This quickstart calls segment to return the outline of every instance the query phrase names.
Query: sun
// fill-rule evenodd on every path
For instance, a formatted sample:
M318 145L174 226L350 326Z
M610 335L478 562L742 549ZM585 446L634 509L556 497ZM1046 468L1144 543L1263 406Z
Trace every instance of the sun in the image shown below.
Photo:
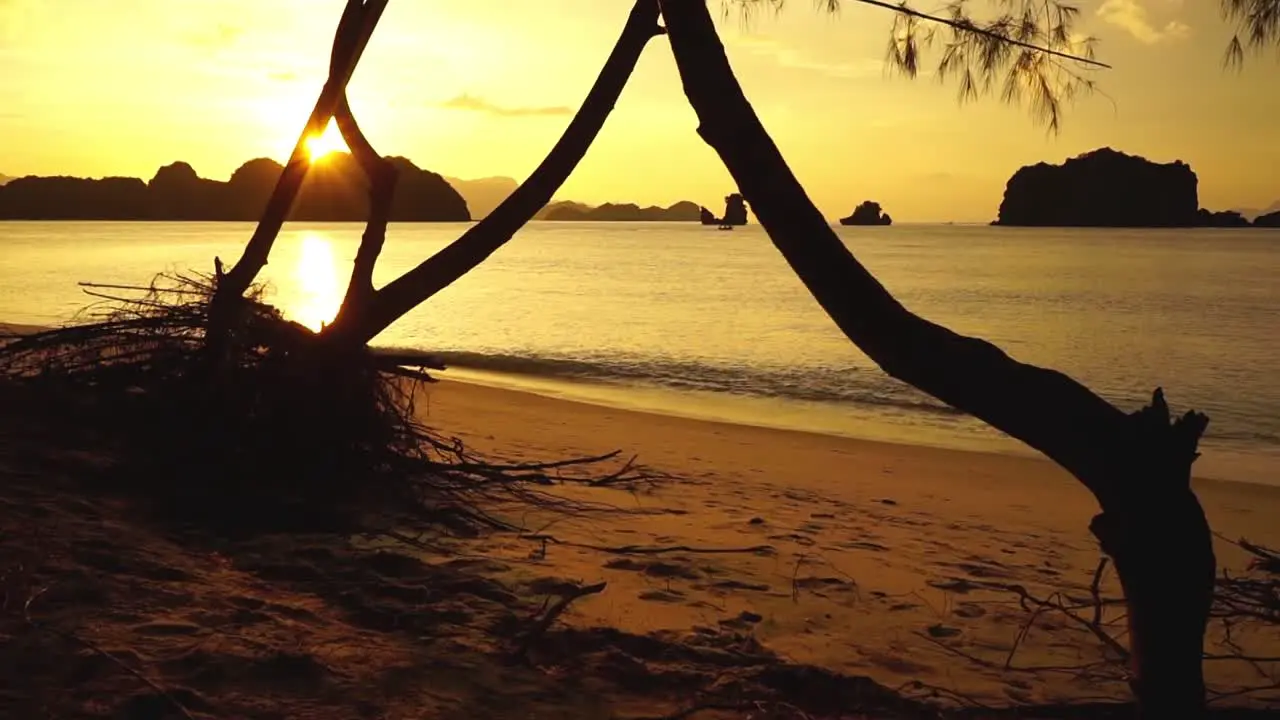
M342 138L335 121L331 120L322 133L306 138L305 145L310 160L314 163L335 152L348 152L349 148Z

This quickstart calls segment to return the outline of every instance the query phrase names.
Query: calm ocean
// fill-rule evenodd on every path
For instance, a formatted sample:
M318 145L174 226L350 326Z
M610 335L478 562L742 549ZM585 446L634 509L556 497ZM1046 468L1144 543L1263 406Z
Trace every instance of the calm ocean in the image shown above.
M1013 441L885 376L849 343L813 301L757 226L725 232L684 224L534 223L484 265L391 327L376 344L436 350L451 364L449 376L618 406L848 436L1013 453L1029 452ZM1212 417L1198 475L1280 485L1280 230L1165 230L1019 229L979 226L901 225L887 228L839 228L848 246L908 307L957 331L990 339L1018 359L1066 371L1124 409L1135 409L1160 384L1176 409L1198 408ZM0 321L39 324L67 321L90 301L76 282L143 283L165 269L211 271L215 254L233 263L253 226L233 223L74 223L4 222L0 224ZM362 228L354 224L293 224L281 235L266 274L272 300L300 322L317 326L335 313ZM385 282L457 237L464 225L393 225L375 280Z

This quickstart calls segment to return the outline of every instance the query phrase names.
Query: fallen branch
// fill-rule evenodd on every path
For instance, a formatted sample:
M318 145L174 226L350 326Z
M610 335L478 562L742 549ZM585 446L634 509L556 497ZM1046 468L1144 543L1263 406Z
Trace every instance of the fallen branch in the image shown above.
M562 596L559 600L537 620L532 628L526 632L512 656L516 660L527 662L527 653L534 642L543 636L555 620L566 611L571 603L583 597L601 593L606 587L607 583L601 582L597 584L577 587Z

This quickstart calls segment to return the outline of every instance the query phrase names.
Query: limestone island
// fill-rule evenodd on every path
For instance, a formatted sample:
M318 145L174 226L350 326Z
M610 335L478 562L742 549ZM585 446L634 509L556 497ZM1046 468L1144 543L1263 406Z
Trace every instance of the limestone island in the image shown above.
M858 205L850 216L840 219L839 223L843 226L888 226L892 224L892 219L890 215L882 212L881 205L877 202L867 200Z
M1258 216L1253 221L1253 226L1257 227L1272 228L1280 228L1280 211L1276 211L1268 214Z
M271 159L261 158L245 162L224 182L199 177L191 165L181 161L160 168L150 181L125 177L88 178L31 176L13 179L0 186L0 218L5 220L258 221L284 167ZM289 218L296 221L362 222L368 219L368 192L363 172L349 153L332 153L310 168ZM467 203L440 175L421 169L402 156L388 159L399 172L390 220L400 222L470 221Z
M699 205L683 200L665 208L656 206L642 207L632 203L618 204L608 203L595 207L573 202L566 201L549 204L535 219L549 221L598 221L621 222L697 222L699 218Z
M700 220L703 225L715 225L723 229L732 229L733 227L746 225L748 221L747 209L744 196L739 193L733 193L725 197L726 208L723 217L717 217L706 207L699 207Z
M1061 165L1042 163L1020 168L1008 181L995 225L1011 226L1104 227L1246 227L1251 223L1236 211L1213 212L1198 207L1198 178L1188 164L1178 161L1163 164L1104 147L1067 160Z

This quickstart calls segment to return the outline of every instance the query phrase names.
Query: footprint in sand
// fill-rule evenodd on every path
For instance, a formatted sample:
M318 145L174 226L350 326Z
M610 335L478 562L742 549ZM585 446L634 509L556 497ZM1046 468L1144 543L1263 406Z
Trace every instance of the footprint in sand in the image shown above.
M856 549L867 550L877 552L883 552L889 549L884 546L873 542L861 541L848 541L839 543L839 547L846 549Z
M778 541L790 541L802 546L809 547L817 543L812 538L794 533L780 534L768 536L766 539Z
M619 558L604 563L603 567L607 569L632 571L655 577L688 579L693 580L701 577L697 570L689 565L663 561L638 561L631 558Z
M942 565L956 568L975 578L982 579L1005 579L1011 577L1010 573L997 563L990 561L977 562L942 563Z
M579 588L578 584L561 579L549 577L542 577L534 580L528 584L528 590L535 595L565 596L573 594Z
M141 635L158 636L187 636L199 634L203 631L200 626L190 623L179 621L155 621L134 626L133 631Z
M984 617L987 613L986 609L981 606L974 603L960 603L953 609L953 614L959 617L967 619L974 619Z
M840 578L832 577L823 577L810 576L797 579L794 584L798 587L808 590L826 589L842 591L852 591L856 589L856 585L849 581Z
M739 630L746 630L751 629L754 625L759 623L763 620L762 616L756 613L748 611L744 611L734 618L719 621L719 625L727 628Z
M638 598L645 601L657 602L674 603L681 602L685 597L684 593L674 590L666 589L668 590L650 590L639 593Z
M949 578L942 580L929 580L925 583L937 589L960 594L966 594L981 587L970 581L962 578Z
M927 633L934 638L945 638L957 636L961 634L961 630L957 628L947 626L940 624L935 624L926 628Z
M770 586L766 584L754 583L746 582L738 580L725 580L711 584L710 588L723 591L728 590L742 590L764 592L770 590Z

